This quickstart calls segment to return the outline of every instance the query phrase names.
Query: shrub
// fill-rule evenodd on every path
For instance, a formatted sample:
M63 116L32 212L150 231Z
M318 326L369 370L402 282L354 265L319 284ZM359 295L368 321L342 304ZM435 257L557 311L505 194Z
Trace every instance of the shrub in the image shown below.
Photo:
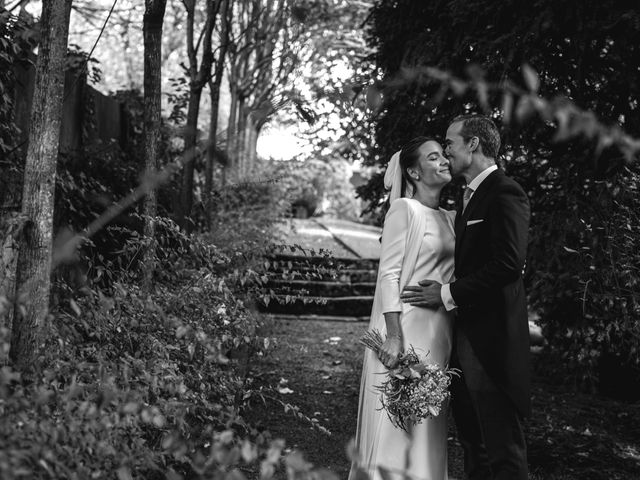
M265 256L285 248L271 244L269 217L264 211L248 209L262 192L244 193L242 198L231 194L226 203L218 202L220 218L230 218L233 208L246 209L245 221L201 237L184 235L170 219L157 217L155 288L147 294L138 287L141 267L136 260L149 243L134 230L111 226L127 239L109 259L95 245L85 248L86 283L81 297L60 276L58 284L59 300L35 375L28 380L7 366L0 370L0 478L146 478L224 478L243 479L243 473L257 473L268 479L281 465L284 443L246 424L241 414L244 404L263 391L253 391L248 367L251 357L265 354L273 341L260 335L260 321L250 308L255 299L269 298ZM288 462L290 474L312 471L309 465L294 456ZM8 353L8 332L3 329L0 344ZM302 419L310 420L292 405L283 405ZM223 247L216 246L211 239L227 240Z
M558 204L550 205L534 220L531 231L533 247L530 252L532 288L532 303L541 310L541 325L552 349L560 354L562 370L569 373L576 383L591 388L599 385L605 392L619 396L632 394L638 390L628 385L640 386L640 342L637 333L637 319L640 314L640 268L637 261L640 235L640 194L638 187L640 176L637 170L627 170L607 180L587 181L582 188L572 188L547 200L566 201L568 207L560 208ZM552 250L546 247L556 241L562 247Z
M16 16L3 9L0 13L0 153L3 157L14 149L19 147L16 143L16 139L21 133L14 121L14 88L16 81L16 75L15 68L19 66L26 66L31 63L30 58L31 51L37 45L38 30L26 15Z
M114 478L117 471L118 478L179 478L178 473L193 478L210 478L211 473L241 463L239 458L225 460L224 451L242 443L233 432L253 441L242 458L252 463L269 449L269 438L254 431L243 422L238 410L250 394L245 365L251 352L264 352L269 342L257 335L258 320L226 285L215 269L228 261L214 249L193 239L186 247L180 267L166 274L171 277L160 283L151 295L144 294L130 279L116 272L109 274L114 280L108 296L98 289L69 302L54 313L47 346L34 382L24 383L17 372L5 365L0 374L0 478ZM3 331L2 346L8 350L8 331ZM280 458L271 454L271 463Z

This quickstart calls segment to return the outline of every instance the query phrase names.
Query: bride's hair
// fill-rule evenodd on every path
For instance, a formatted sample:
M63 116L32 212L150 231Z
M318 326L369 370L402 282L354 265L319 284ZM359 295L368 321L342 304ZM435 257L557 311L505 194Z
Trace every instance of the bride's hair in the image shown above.
M403 179L401 190L401 197L405 196L407 185L411 185L414 193L416 189L416 185L413 178L408 174L407 169L416 166L420 158L419 149L422 145L428 141L438 141L433 138L426 136L418 136L411 140L406 144L402 148L399 160L399 164Z

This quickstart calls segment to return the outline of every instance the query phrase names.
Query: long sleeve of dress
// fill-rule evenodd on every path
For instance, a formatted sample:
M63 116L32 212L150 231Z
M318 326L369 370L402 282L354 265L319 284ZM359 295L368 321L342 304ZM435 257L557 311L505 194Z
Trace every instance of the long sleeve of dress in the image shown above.
M386 216L382 234L381 251L379 266L379 286L381 294L382 313L402 311L402 304L400 300L400 273L405 253L407 234L409 227L409 216L410 210L406 199L401 198L392 202Z

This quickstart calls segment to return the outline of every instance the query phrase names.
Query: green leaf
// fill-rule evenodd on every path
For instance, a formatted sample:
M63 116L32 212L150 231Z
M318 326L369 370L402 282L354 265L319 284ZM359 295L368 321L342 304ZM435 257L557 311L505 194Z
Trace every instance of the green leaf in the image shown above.
M513 96L510 92L506 92L503 94L502 105L502 109L503 115L502 119L504 124L509 124L512 118L513 112L514 101Z
M241 449L241 454L243 459L246 463L250 463L254 461L258 456L257 447L248 440L246 438L243 442Z
M165 474L165 476L166 480L182 480L185 478L184 477L176 472L172 469L169 469Z
M383 104L382 94L378 88L374 86L368 86L366 94L366 102L367 106L372 112L376 113L379 111Z
M524 64L522 67L523 76L528 89L533 93L537 93L539 90L540 82L539 77L536 71L528 64Z
M118 480L133 480L133 478L130 469L126 466L121 466L117 471Z
M226 480L246 480L246 476L236 468L234 468L226 474L225 479Z
M312 468L312 464L306 461L303 456L301 452L294 450L285 457L285 465L296 473L307 472Z
M81 314L81 310L77 304L72 298L71 300L70 298L69 303L72 309L77 316L80 316Z

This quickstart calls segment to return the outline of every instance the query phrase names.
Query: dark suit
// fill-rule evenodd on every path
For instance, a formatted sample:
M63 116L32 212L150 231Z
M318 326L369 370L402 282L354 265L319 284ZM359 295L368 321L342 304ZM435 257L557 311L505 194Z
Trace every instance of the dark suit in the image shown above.
M462 379L454 381L452 406L461 442L465 448L465 469L471 479L494 479L525 480L527 476L526 448L520 422L522 417L530 414L530 377L529 334L525 292L521 274L525 261L530 210L527 197L521 186L498 170L486 177L473 194L465 210L456 216L455 281L450 284L451 295L458 308L455 332L456 340L452 363L463 371Z

